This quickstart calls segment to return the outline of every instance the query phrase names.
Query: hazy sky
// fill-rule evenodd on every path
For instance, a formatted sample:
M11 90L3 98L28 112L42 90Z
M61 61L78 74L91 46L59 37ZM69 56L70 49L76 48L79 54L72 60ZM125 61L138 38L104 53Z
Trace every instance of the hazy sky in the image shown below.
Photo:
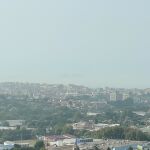
M7 81L41 82L56 83L70 83L81 84L96 87L112 86L113 87L136 87L141 88L150 87L150 71L149 67L150 63L150 0L0 0L0 82Z

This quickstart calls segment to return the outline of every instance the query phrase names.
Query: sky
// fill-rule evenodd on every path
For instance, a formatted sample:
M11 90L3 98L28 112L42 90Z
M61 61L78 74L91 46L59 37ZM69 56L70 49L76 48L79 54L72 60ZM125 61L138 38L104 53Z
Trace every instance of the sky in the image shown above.
M137 88L145 88L150 87L150 71L149 67L150 61L150 8L149 10L150 0L65 0L0 0L0 82L17 82L23 82L56 83L70 84L69 83L84 85L91 87L103 87L107 86L114 87Z

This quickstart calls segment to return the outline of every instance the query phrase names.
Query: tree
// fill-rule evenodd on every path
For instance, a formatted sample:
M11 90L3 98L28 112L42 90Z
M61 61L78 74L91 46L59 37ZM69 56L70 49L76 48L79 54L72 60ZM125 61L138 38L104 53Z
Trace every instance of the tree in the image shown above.
M108 146L107 150L111 150L110 146L109 148Z
M74 148L74 150L80 150L79 146L77 145L75 145Z
M131 146L127 149L129 150L133 150L133 147Z
M93 149L94 150L99 150L99 148L95 145Z
M99 119L95 118L94 123L97 124L98 124L98 120Z
M71 126L64 126L63 129L63 133L64 133L67 134L65 133L72 134L74 133L73 127Z
M2 126L5 126L9 127L9 122L5 121L3 123L2 121Z
M34 148L37 150L40 150L45 148L44 142L42 141L37 141L35 145L34 144Z

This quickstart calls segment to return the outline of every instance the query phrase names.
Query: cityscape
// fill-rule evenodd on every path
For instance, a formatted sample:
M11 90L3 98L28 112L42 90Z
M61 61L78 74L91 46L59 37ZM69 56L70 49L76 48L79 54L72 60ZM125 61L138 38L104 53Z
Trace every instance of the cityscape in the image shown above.
M149 67L150 61L150 0L46 0L0 0L0 150L150 150L150 71Z
M81 149L95 149L91 147L97 147L98 149L119 148L123 147L130 148L128 147L136 148L141 146L146 148L149 147L150 133L150 88L142 89L137 89L113 88L109 87L101 88L90 88L85 86L70 84L66 85L60 84L31 83L11 82L4 82L0 84L0 118L1 116L0 124L0 140L5 143L1 145L1 149L5 148L9 149L14 147L14 145L18 145L22 147L33 147L36 141L43 141L46 149L76 149L77 147Z

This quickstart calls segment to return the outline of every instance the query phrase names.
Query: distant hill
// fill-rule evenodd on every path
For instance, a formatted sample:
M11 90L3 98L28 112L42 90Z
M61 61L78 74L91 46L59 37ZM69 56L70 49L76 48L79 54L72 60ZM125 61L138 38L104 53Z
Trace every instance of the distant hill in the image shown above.
M22 95L33 97L37 98L43 96L43 97L62 96L72 94L72 95L85 94L91 94L93 91L93 89L89 88L84 86L71 84L67 85L59 84L48 84L42 83L44 84L36 83L29 83L11 82L2 82L4 83L0 83L0 94L11 95L17 96Z

